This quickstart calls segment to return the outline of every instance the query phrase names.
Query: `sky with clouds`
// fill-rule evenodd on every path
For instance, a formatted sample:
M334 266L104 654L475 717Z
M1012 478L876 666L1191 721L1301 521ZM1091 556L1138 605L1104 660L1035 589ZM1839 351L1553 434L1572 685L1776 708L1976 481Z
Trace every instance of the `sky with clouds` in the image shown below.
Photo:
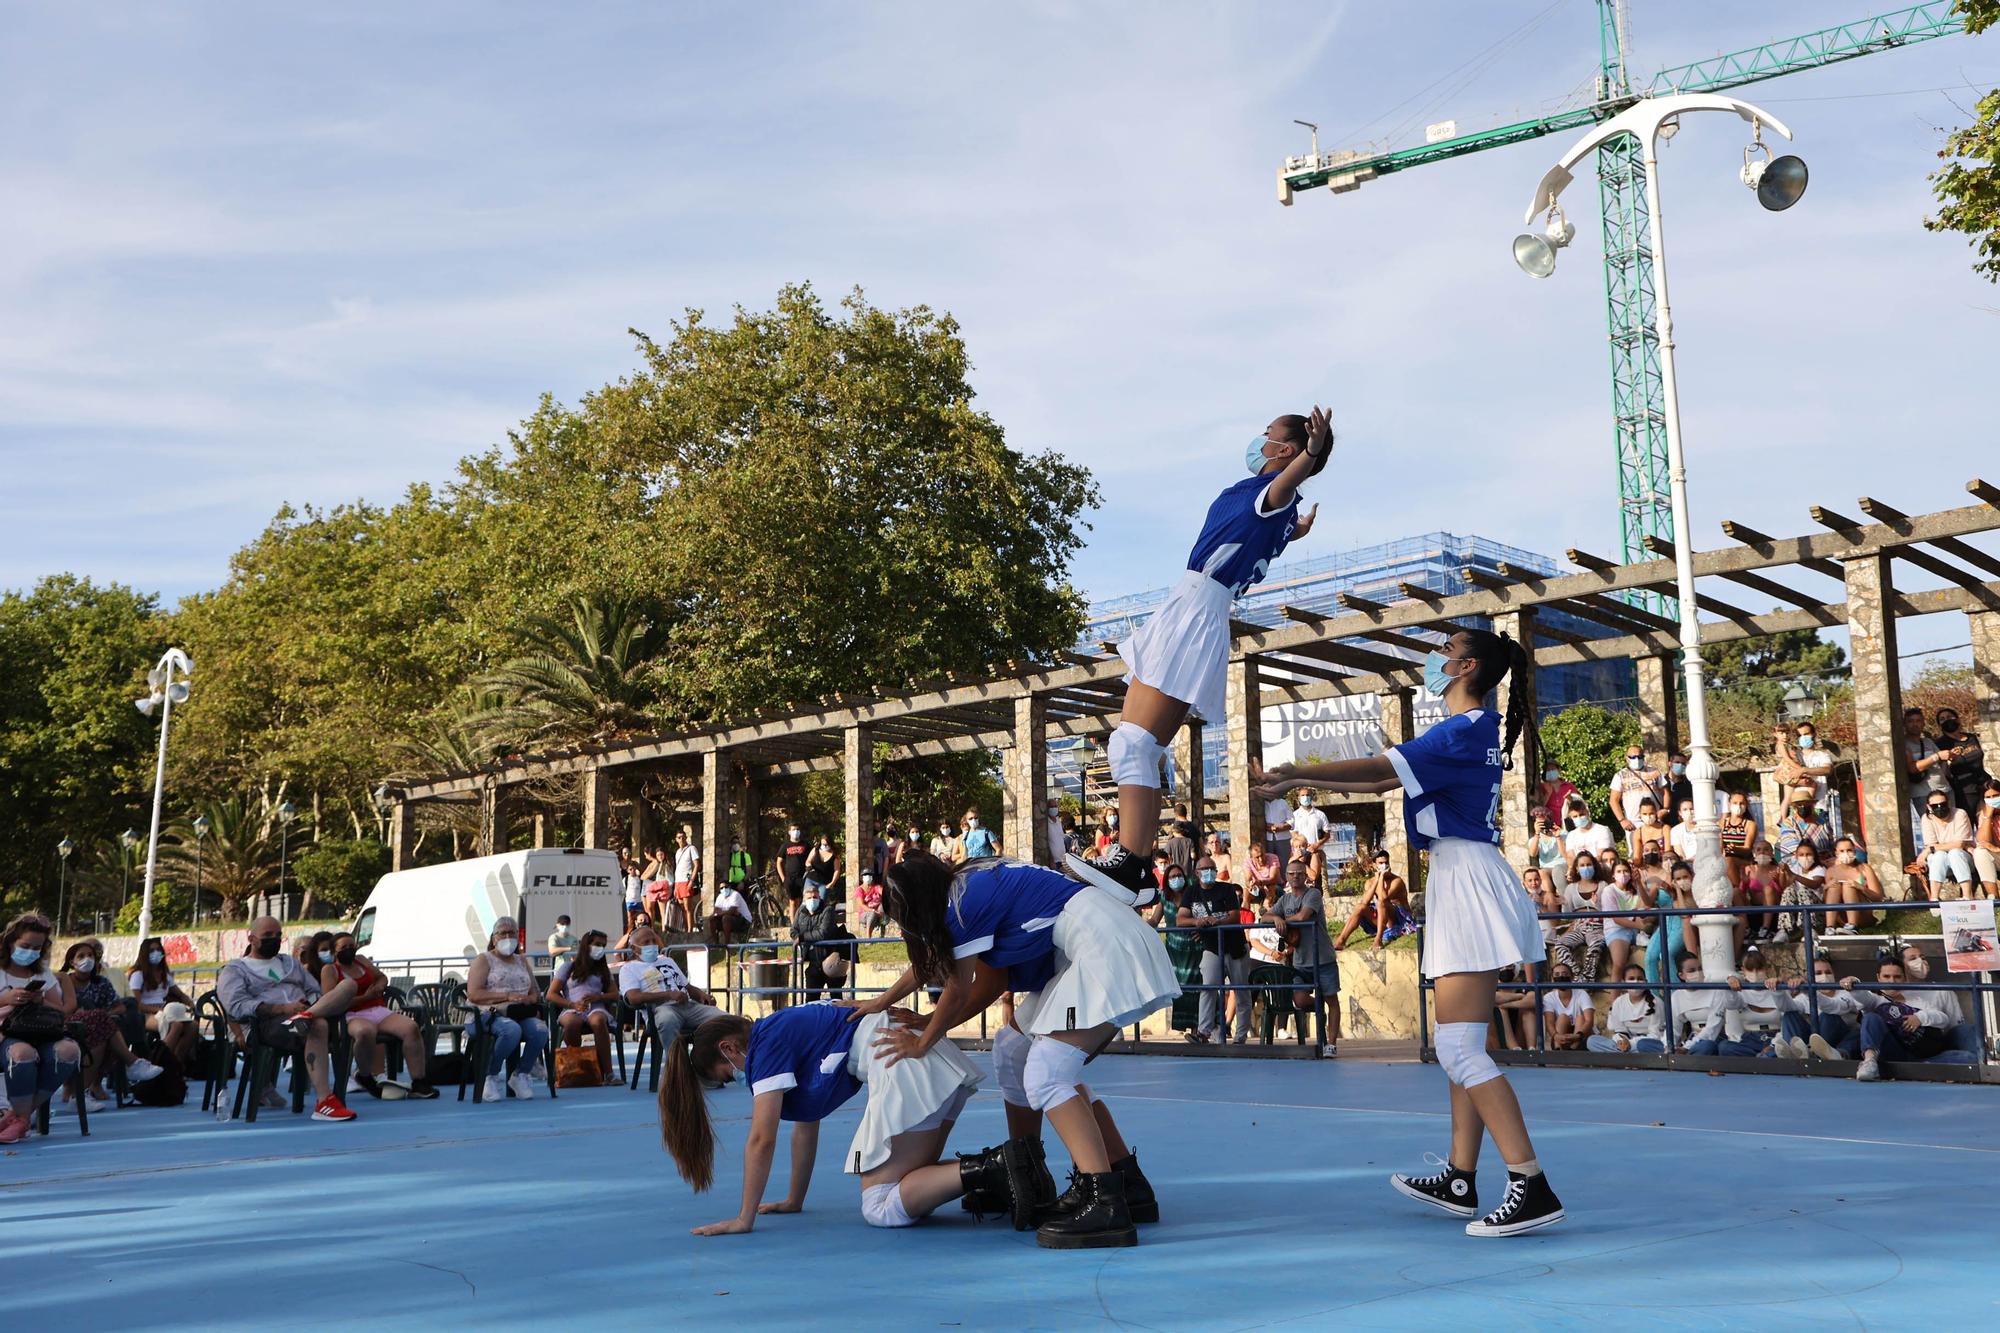
M1302 556L1443 527L1557 553L1571 545L1616 554L1615 488L1593 188L1580 179L1578 240L1548 283L1522 278L1507 255L1533 185L1561 147L1544 139L1277 206L1273 172L1318 121L1324 147L1420 140L1424 123L1453 117L1466 130L1575 102L1596 69L1596 15L1590 0L1439 4L514 5L7 4L0 85L0 589L66 569L177 597L221 582L230 556L285 503L389 500L496 442L547 392L569 401L636 364L627 326L659 332L686 307L764 306L786 281L949 310L964 324L981 401L1022 450L1056 449L1094 469L1106 496L1073 576L1099 597L1167 583L1210 495L1237 475L1244 442L1275 413L1328 403L1342 430L1337 460L1308 494L1324 508ZM1801 207L1765 215L1735 179L1743 137L1733 117L1692 118L1662 162L1693 510L1702 545L1720 544L1719 518L1785 534L1810 528L1806 505L1870 494L1913 512L1965 504L1964 481L1995 465L1991 384L2000 290L1972 275L1964 239L1921 230L1938 139L2000 75L1997 36L1948 39L1792 77L1743 93L1789 121L1814 174ZM1635 0L1634 74L1861 16L1871 4ZM1963 619L1936 616L1906 634L1906 649L1963 642Z

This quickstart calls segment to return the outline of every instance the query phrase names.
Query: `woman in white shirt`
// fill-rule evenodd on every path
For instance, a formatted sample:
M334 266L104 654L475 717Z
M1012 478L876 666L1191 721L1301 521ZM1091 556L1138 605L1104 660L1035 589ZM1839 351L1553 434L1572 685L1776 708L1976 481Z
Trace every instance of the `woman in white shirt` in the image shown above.
M1558 988L1544 993L1541 1007L1549 1022L1548 1039L1551 1047L1557 1049L1583 1049L1594 1026L1595 1016L1594 1008L1587 992L1569 988L1575 974L1567 965L1557 962L1550 968L1550 982Z
M585 1032L590 1034L602 1084L610 1084L613 1075L612 1052L613 1013L609 1003L613 994L611 973L606 959L608 938L604 931L590 930L580 938L573 952L557 965L545 998L558 1008L557 1021L560 1041L567 1046L580 1046Z
M1664 1053L1665 1020L1656 999L1646 984L1643 965L1631 964L1620 970L1625 987L1611 1003L1604 1033L1589 1035L1586 1049L1602 1053Z
M184 1069L191 1065L197 1034L193 1021L162 1021L162 1013L169 1004L182 1006L171 1012L175 1015L192 1013L195 1001L178 987L166 960L163 939L155 935L142 941L132 970L128 976L128 991L144 1018L147 1029L158 1033Z

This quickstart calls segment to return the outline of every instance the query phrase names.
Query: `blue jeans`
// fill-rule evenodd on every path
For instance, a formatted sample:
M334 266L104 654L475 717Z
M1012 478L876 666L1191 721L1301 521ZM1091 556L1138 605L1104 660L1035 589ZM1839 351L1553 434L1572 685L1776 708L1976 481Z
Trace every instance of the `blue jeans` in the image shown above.
M1881 1059L1900 1062L1976 1063L1979 1055L1976 1031L1970 1024L1959 1024L1947 1030L1921 1029L1913 1038L1872 1012L1862 1016L1860 1031L1861 1049L1877 1051Z
M1781 1015L1781 1034L1787 1038L1805 1040L1815 1032L1844 1058L1851 1059L1858 1058L1858 1033L1848 1027L1841 1017L1823 1012L1814 1023L1806 1014L1787 1012Z
M1746 1030L1741 1039L1720 1041L1718 1049L1719 1054L1733 1056L1752 1056L1771 1055L1772 1034L1753 1030Z
M1719 1053L1720 1044L1717 1040L1703 1039L1696 1039L1688 1043L1687 1053L1693 1055L1711 1056Z
M37 1104L47 1100L75 1074L81 1059L80 1049L72 1039L60 1038L38 1047L22 1041L8 1041L5 1046L6 1068L6 1090L9 1101Z
M1586 1050L1603 1053L1662 1053L1664 1049L1663 1042L1650 1038L1638 1038L1633 1042L1630 1052L1620 1052L1612 1037L1601 1034L1591 1034L1586 1041Z
M501 1074L509 1057L520 1051L519 1070L532 1070L541 1059L549 1041L549 1029L542 1019L534 1017L516 1021L496 1012L486 1020L488 1030L494 1039L491 1058L486 1072L488 1076Z

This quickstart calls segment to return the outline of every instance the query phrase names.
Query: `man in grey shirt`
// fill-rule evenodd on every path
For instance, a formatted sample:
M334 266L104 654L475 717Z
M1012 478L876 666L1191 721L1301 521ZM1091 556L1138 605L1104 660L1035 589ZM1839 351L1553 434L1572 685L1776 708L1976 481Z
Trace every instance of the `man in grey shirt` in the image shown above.
M229 1018L247 1027L255 1024L262 1044L277 1050L305 1055L317 1099L313 1119L326 1121L346 1121L355 1118L331 1087L328 1053L328 1016L338 1017L351 1005L356 993L354 981L346 979L325 994L310 972L282 950L282 925L267 915L249 924L246 954L231 960L220 970L216 985L218 1000ZM284 1104L267 1089L266 1104Z
M1315 1005L1323 1008L1325 1015L1323 1058L1336 1058L1339 1033L1339 974L1337 958L1326 931L1322 891L1311 883L1311 861L1304 856L1293 858L1287 865L1287 888L1262 922L1276 929L1295 932L1292 960L1298 984L1312 989L1293 992L1296 1004L1310 1013Z

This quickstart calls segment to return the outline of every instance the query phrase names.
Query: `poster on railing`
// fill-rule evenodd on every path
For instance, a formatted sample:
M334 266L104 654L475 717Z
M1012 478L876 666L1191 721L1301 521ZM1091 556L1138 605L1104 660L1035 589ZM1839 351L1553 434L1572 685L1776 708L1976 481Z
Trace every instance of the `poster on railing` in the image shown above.
M1948 968L1950 972L1979 972L2000 969L2000 933L1996 933L1995 906L1991 899L1944 902L1939 906Z

